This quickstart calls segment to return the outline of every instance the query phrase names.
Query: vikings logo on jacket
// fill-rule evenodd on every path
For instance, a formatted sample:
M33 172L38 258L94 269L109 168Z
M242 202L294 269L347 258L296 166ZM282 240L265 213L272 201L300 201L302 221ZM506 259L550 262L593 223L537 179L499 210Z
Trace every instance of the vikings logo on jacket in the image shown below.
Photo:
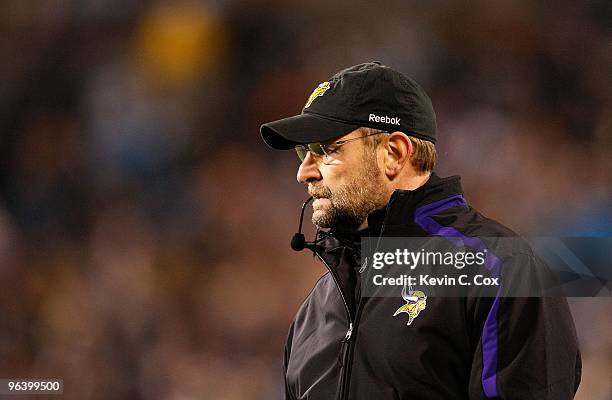
M394 317L402 313L407 313L409 317L407 325L410 325L420 312L426 308L426 303L427 297L421 290L413 291L411 285L407 294L406 289L406 285L403 286L402 293L402 297L407 303L398 308L394 314Z

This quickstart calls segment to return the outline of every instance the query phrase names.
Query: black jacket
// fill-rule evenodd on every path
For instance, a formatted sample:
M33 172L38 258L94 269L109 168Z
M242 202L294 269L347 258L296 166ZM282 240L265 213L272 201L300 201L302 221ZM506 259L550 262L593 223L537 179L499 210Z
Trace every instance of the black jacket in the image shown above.
M572 399L580 382L581 362L573 321L566 300L561 297L536 297L514 298L496 297L428 298L426 308L407 327L405 318L393 318L394 312L405 302L402 298L360 297L358 247L344 237L327 233L312 249L328 269L302 304L289 330L284 359L286 399L377 399L433 399ZM443 236L449 228L471 238L516 236L513 232L496 222L488 219L466 204L458 177L440 178L434 174L425 185L413 191L395 190L386 209L370 213L368 223L371 236L404 237ZM511 260L516 264L532 264L534 255L527 248Z

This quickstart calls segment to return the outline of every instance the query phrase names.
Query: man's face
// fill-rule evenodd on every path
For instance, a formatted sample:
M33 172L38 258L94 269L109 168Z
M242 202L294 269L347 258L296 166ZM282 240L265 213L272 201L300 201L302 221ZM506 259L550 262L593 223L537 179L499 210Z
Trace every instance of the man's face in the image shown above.
M314 197L312 220L314 224L323 228L333 228L345 231L353 231L363 226L368 214L373 210L383 207L388 200L385 190L385 184L376 159L376 150L363 139L351 141L335 149L333 145L329 147L331 157L325 164L322 158L309 152L299 168L297 178L298 182L307 184L309 194ZM358 129L336 140L350 139L364 136L363 132Z

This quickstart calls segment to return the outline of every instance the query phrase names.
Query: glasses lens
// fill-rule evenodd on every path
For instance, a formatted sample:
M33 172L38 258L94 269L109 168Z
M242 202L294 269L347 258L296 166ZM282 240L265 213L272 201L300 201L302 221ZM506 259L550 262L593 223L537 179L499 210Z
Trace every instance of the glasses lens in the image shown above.
M316 156L325 156L326 153L323 147L320 143L312 143L305 145L296 145L295 148L297 155L302 162L306 157L307 153L310 152Z
M312 144L308 144L308 147L309 151L318 156L322 156L325 155L325 152L321 144L319 143L310 143Z
M308 149L305 145L296 145L295 148L296 152L298 156L301 161L304 161L309 150Z

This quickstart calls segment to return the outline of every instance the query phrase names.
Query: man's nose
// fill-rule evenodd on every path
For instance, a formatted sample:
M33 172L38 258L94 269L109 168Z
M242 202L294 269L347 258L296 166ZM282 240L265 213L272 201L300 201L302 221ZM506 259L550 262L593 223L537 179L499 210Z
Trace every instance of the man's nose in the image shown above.
M297 174L297 182L304 184L308 184L309 182L321 180L322 178L321 174L318 168L318 164L315 159L310 152L306 152L306 156L300 165Z

